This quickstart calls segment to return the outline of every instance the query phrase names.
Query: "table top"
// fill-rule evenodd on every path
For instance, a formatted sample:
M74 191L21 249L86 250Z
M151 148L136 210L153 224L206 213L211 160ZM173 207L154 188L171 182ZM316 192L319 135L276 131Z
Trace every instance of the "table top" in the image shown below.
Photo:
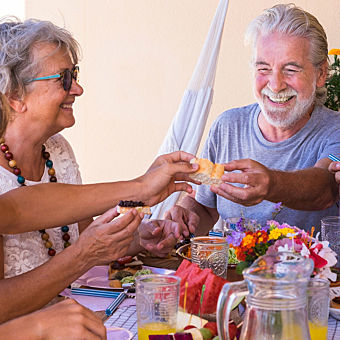
M129 330L132 334L132 339L138 339L137 330L137 323L136 310L135 299L126 299L113 314L112 316L105 320L105 325L107 328L114 327L123 328ZM88 297L85 299L86 303L84 304L81 297L77 296L68 296L80 301L78 302L95 311L102 311L103 309L102 305L108 306L107 298L103 301L99 301L104 298ZM340 321L330 316L328 326L328 340L340 340ZM105 268L100 268L92 269L91 275L95 269L95 278L98 279L98 274L103 274L100 272L107 272L107 267L101 266ZM103 316L104 318L105 312L97 312L98 316ZM88 278L86 273L81 279ZM108 337L108 339L116 339L113 337ZM81 280L80 283L85 284ZM89 306L85 304L89 302Z
M130 330L133 335L132 340L138 340L137 329L136 306L126 306L128 307L119 308L105 323L105 327L121 327ZM330 316L328 326L328 340L340 340L340 321Z
M340 321L335 319L332 317L329 318L328 327L328 340L340 340Z

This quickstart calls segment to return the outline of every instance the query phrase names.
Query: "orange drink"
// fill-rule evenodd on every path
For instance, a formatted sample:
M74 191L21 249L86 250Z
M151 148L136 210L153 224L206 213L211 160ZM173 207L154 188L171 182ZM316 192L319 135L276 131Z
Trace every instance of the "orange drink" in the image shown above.
M309 328L310 332L311 340L327 340L327 326L316 325L316 324L309 322Z
M137 315L138 337L139 340L149 340L149 335L164 335L176 332L179 297L180 278L175 276L155 274L145 275L136 278L136 303Z
M141 340L147 340L149 339L149 335L163 335L176 332L176 329L172 327L168 324L160 322L150 322L152 323L147 323L143 324L140 326L138 326L138 339Z

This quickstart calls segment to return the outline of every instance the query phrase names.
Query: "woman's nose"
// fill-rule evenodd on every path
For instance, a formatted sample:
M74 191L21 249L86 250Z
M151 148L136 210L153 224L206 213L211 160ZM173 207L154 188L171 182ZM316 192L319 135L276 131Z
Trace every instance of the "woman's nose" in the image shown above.
M77 82L75 79L72 79L72 83L69 93L76 96L80 96L82 95L84 91L82 86L78 83Z

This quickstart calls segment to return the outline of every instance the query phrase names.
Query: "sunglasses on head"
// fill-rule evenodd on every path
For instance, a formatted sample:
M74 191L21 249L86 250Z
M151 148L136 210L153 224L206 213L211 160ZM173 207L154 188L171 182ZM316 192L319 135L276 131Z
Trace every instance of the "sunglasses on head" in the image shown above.
M67 69L64 71L58 74L48 76L40 77L29 80L29 82L31 82L41 80L55 79L59 78L62 83L63 87L65 91L69 91L72 85L72 79L74 79L78 82L79 67L77 66L73 66L75 67L71 71Z

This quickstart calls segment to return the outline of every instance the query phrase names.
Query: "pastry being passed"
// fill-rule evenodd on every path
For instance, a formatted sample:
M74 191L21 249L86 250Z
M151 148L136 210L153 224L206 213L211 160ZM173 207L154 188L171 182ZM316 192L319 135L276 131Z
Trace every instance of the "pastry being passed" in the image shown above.
M117 208L117 212L123 214L127 213L128 212L132 209L136 209L139 213L140 212L150 215L151 213L150 207L145 205L143 202L139 201L120 201Z
M202 158L194 158L189 162L192 164L197 164L199 165L199 169L195 172L189 175L191 178L201 182L202 184L211 185L218 185L222 183L222 182L221 178L224 173L224 165L222 164L215 164L210 161L210 160Z

